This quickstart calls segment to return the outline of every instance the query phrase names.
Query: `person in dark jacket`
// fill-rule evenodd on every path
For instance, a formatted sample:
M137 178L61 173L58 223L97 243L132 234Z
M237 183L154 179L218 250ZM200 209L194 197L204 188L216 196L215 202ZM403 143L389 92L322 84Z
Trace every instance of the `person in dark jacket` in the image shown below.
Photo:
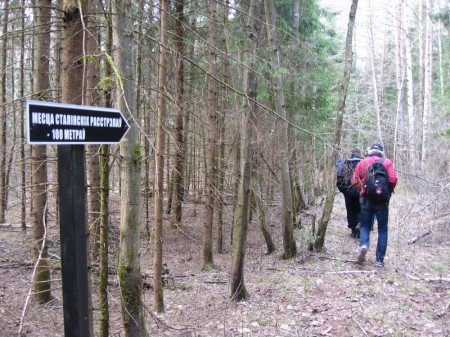
M344 161L338 170L337 175L337 186L340 192L342 192L344 196L347 215L347 219L348 227L351 231L351 236L358 239L360 231L358 225L360 216L360 212L359 191L351 185L351 178L355 168L362 159L361 154L361 150L356 147L351 150L350 158Z
M378 226L378 239L376 251L376 259L375 266L380 267L384 267L384 259L386 254L388 238L388 228L389 206L388 202L381 204L374 204L365 197L365 183L368 170L370 166L381 158L384 158L382 165L386 168L388 175L390 188L390 192L393 193L398 179L392 161L384 157L384 149L381 144L375 143L370 148L368 152L368 157L359 162L352 177L352 186L360 190L360 203L361 207L360 224L360 250L357 262L361 265L366 259L366 254L369 248L370 238L370 229L374 213L376 215Z

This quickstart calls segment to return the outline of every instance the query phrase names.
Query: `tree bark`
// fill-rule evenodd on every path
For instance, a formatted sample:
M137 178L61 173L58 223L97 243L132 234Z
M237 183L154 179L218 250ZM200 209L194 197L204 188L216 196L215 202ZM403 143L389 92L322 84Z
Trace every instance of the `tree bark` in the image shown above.
M223 28L222 48L223 52L222 57L222 80L220 100L220 112L218 120L218 154L219 156L217 166L218 166L217 183L217 198L216 202L218 227L217 225L216 249L217 253L223 253L223 242L224 224L223 220L224 206L224 191L225 175L227 164L225 160L225 147L226 141L225 137L226 125L226 119L228 103L229 62L228 47L228 32L229 0L225 1L223 16Z
M166 136L165 127L167 115L167 103L164 89L166 85L167 71L168 21L168 16L169 0L161 0L160 21L160 39L158 77L158 96L157 100L158 106L158 119L156 139L155 158L155 211L154 246L153 280L154 294L154 310L157 312L164 312L163 286L162 283L162 271L163 267L162 263L163 219L163 199L164 163L165 141Z
M208 48L209 52L208 61L208 122L206 152L206 201L205 206L206 210L203 235L203 270L210 270L214 268L213 263L213 242L212 233L214 213L216 178L216 174L217 170L216 165L217 123L217 90L216 75L217 71L216 60L216 48L217 2L214 0L208 0Z
M26 158L25 145L26 141L25 130L25 114L22 114L20 120L20 161L21 183L21 227L23 231L26 231L26 194L27 190L26 183ZM20 56L20 97L24 97L25 87L25 52L23 47ZM21 3L22 7L21 24L22 29L20 35L21 33L21 45L24 46L25 44L25 0L22 0Z
M414 171L417 167L417 156L416 143L417 139L416 128L416 113L414 103L414 82L413 71L412 56L411 43L409 34L406 34L405 40L406 72L406 83L407 87L406 91L407 97L408 123L408 140L409 164ZM404 12L404 23L406 28L406 32L409 32L409 16L406 10ZM408 9L409 8L407 0L405 0L405 8Z
M394 135L394 148L393 159L395 163L397 161L398 149L404 147L402 134L399 130L399 127L405 123L403 123L404 117L404 100L405 92L404 88L405 68L405 37L403 17L404 7L403 0L397 0L394 20L395 34L395 54L397 94L397 100L396 119Z
M336 180L335 165L337 161L338 153L342 135L342 126L348 87L353 58L352 44L355 19L358 4L358 0L352 0L346 38L344 64L343 79L339 88L339 96L334 138L332 152L330 160L326 164L325 172L327 179L326 196L321 218L320 219L318 225L317 235L314 242L315 246L310 248L322 249L324 245L327 227L333 207L336 187L335 189Z
M277 116L280 118L278 129L280 153L281 179L282 200L283 246L284 250L283 254L283 258L288 259L294 257L297 251L296 244L293 233L294 229L293 218L294 220L293 203L289 165L288 125L286 118L285 104L283 88L280 70L280 61L279 48L277 43L276 30L276 15L273 0L264 0L264 5L266 20L266 26L269 44L271 49L271 58L274 76L275 103Z
M132 46L134 45L133 23L131 18L132 0L115 0L112 5L113 47L114 60L117 70L121 76L121 85L117 85L117 108L130 120L130 128L125 139L120 144L121 165L120 169L121 211L118 274L122 304L122 318L125 337L143 336L147 333L143 314L141 269L140 264L140 190L142 153L138 133L135 88L135 60Z
M424 18L424 0L418 0L418 16L419 52L419 62L418 75L419 79L418 102L418 119L422 124L424 109L424 100L425 74L425 68L426 48L425 44L426 26ZM422 166L422 157L423 159L422 150L424 150L420 146L419 159L421 161L420 166ZM420 137L419 144L423 144L423 132L419 132Z
M374 101L374 107L376 115L377 123L377 130L378 142L383 143L382 131L381 124L381 111L380 107L378 86L377 75L378 73L376 69L375 62L375 53L374 48L375 50L373 35L373 27L372 16L373 16L370 5L370 0L369 3L370 10L369 17L369 25L368 29L369 41L369 52L370 60L372 75L373 93Z
M33 155L32 159L33 185L32 191L33 195L33 235L34 259L37 260L40 255L40 260L37 266L34 282L34 298L39 303L45 303L51 300L50 286L50 271L47 260L46 214L47 204L47 153L45 145L35 145L32 150ZM49 63L50 27L49 23L51 15L50 10L51 4L51 0L39 0L37 7L36 26L40 28L36 40L35 69L34 74L35 78L34 87L34 91L37 99L44 100L48 99L48 94L50 86L49 77Z
M6 219L7 201L8 186L7 185L7 117L6 94L6 74L8 42L7 34L8 30L9 12L9 0L5 0L3 3L2 24L2 39L1 60L0 58L1 65L0 72L1 70L0 97L0 131L1 135L0 140L0 146L1 150L0 155L0 223L5 223Z
M244 58L243 62L245 70L243 82L248 98L244 98L241 121L241 158L240 181L238 191L236 210L233 244L233 249L231 279L231 298L235 301L239 301L247 299L249 295L245 287L244 274L244 266L250 208L250 184L252 172L253 152L253 130L256 118L255 112L256 108L256 84L255 75L252 69L253 62L256 52L257 24L256 15L256 9L261 6L255 0L251 0L249 6L249 14L246 26L248 41L248 46L244 46Z
M182 205L184 193L183 182L185 161L184 124L184 109L183 105L184 87L184 66L183 62L184 48L184 26L185 22L184 15L184 0L176 0L176 11L175 15L176 19L175 27L176 26L175 44L176 52L176 76L175 81L176 85L175 98L176 109L175 128L175 160L174 171L173 194L173 201L172 226L180 223L182 216Z
M266 217L265 212L265 207L263 203L263 200L261 196L260 180L259 175L254 173L252 182L253 188L253 196L254 196L258 212L259 224L261 231L266 243L267 250L267 254L270 254L276 250L275 242L273 240L267 225Z
M424 85L424 90L423 95L424 99L422 123L422 153L421 168L424 172L429 164L430 141L429 137L430 133L430 122L432 114L433 70L433 24L431 18L433 10L433 0L427 0L427 4L426 8L427 12L426 19L425 53L425 61L424 68L425 72Z
M100 215L101 217L100 202L101 198L100 183L99 154L99 145L87 145L87 166L88 192L88 216L90 257L92 263L98 260L100 247ZM93 106L101 104L99 93L97 89L100 74L95 62L92 61L92 57L97 53L99 48L97 39L98 35L96 17L96 2L92 2L91 10L87 19L86 50L88 58L86 60L86 89L83 93L85 98L83 103L87 105Z
M109 225L109 197L110 185L109 181L110 173L110 168L109 159L110 149L108 145L101 145L99 149L100 192L100 205L99 228L99 286L98 290L99 302L99 316L98 337L109 337L109 308L108 295L109 243L108 233ZM108 17L105 36L105 50L108 55L112 55L112 27L110 17ZM104 107L111 107L112 89L108 84L103 90ZM113 75L112 64L109 62L105 62L105 76L110 79ZM112 3L110 1L107 8L111 9Z
M90 6L90 0L86 0L81 2L75 2L71 0L63 0L64 21L65 23L64 30L62 64L62 93L61 100L63 103L76 104L83 104L83 98L85 94L86 69L82 60L85 55L86 50L85 37L84 31L86 27L85 23L87 19ZM92 303L90 277L88 274L88 297L89 332L93 335ZM58 146L58 158L63 157L62 153L67 151L63 148ZM88 239L88 229L86 226L86 218L82 222L86 235ZM86 254L88 258L88 240L87 238L85 255ZM84 153L82 154L83 162L83 168L85 168L84 157ZM82 211L86 212L85 205L84 206ZM85 174L83 171L83 179L85 179ZM60 221L65 221L65 219L60 219ZM87 181L84 181L85 186Z

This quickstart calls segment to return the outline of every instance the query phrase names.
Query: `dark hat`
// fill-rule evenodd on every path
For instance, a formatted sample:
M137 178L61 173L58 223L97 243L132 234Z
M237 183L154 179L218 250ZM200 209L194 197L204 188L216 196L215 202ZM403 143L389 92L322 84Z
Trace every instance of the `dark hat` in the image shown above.
M352 157L356 156L360 157L361 155L361 149L357 147L353 148L351 151L351 155Z
M382 145L378 143L374 143L370 148L370 150L377 150L383 152L384 150L384 149L383 145Z
M382 145L378 143L374 143L370 148L368 152L369 157L370 156L375 155L381 156L379 157L384 157L384 149L383 145Z

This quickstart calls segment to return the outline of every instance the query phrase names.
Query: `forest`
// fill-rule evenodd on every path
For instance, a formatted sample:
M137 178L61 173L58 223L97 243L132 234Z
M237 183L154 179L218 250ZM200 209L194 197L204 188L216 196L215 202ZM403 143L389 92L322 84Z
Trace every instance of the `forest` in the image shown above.
M450 336L450 3L446 0L245 0L32 0L0 0L0 314L0 336ZM377 232L375 224L366 265L356 265L358 240L349 236L343 195L336 188L337 162L349 157L352 148L368 149L374 143L383 144L386 157L393 161L399 180L389 206L389 245L384 269L374 267ZM29 102L60 104L70 109L92 109L92 123L126 129L119 142L82 142L89 119L47 114L26 115ZM57 128L47 134L48 142L33 142L29 133L33 127L60 123L72 126L67 136ZM99 110L119 111L124 119L93 117ZM66 208L68 194L76 209ZM82 236L62 233L67 227Z

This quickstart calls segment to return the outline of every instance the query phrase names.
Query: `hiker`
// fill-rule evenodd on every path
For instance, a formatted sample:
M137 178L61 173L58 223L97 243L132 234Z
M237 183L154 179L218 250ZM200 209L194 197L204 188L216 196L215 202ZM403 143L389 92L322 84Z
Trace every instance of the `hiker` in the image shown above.
M366 254L369 248L370 238L370 228L374 213L378 223L378 239L376 251L376 261L375 266L380 267L384 267L384 260L386 252L388 239L388 227L389 205L390 196L394 191L397 181L397 174L391 160L385 158L384 149L381 144L375 143L370 148L368 152L368 157L359 162L352 177L352 185L360 191L360 204L361 208L360 221L360 250L357 262L361 265L366 259Z
M344 195L348 227L351 231L351 237L355 238L359 238L359 233L360 231L358 225L360 216L360 212L359 191L352 186L351 179L355 168L362 159L361 154L361 150L356 147L351 150L350 158L343 162L337 172L337 180L336 184L340 192Z

